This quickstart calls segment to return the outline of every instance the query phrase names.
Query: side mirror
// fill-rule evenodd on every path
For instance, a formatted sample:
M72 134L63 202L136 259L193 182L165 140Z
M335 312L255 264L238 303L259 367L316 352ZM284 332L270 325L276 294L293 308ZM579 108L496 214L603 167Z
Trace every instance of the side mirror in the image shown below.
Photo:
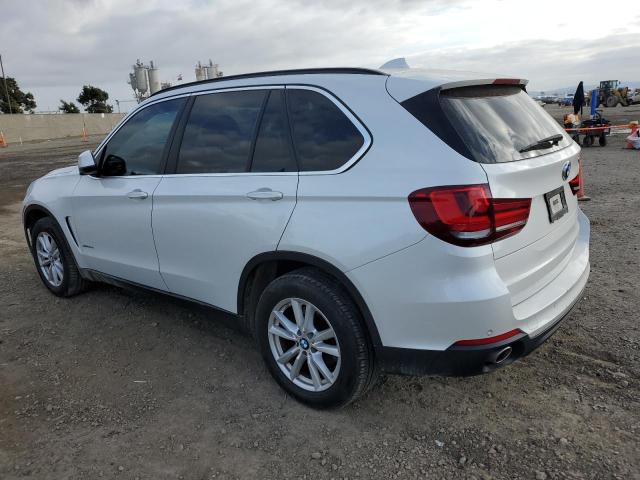
M126 163L124 159L118 156L114 155L108 155L104 161L101 168L100 172L102 176L122 176L126 175L127 170Z
M98 172L97 171L97 166L94 158L90 150L86 150L79 155L78 160L78 167L81 175L86 175Z

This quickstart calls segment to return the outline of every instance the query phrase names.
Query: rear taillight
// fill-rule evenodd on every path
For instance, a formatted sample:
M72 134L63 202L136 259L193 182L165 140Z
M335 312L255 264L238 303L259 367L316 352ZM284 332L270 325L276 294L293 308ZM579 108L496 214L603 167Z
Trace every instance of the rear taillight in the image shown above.
M581 158L578 163L578 173L574 178L569 181L569 185L571 190L574 195L577 195L580 190L581 186L580 184L581 174Z
M492 198L489 186L485 184L475 185L449 186L420 189L410 194L408 198L411 209L419 224L431 234L447 242L461 246L475 246L487 244L514 234L521 230L527 223L532 199L498 199Z

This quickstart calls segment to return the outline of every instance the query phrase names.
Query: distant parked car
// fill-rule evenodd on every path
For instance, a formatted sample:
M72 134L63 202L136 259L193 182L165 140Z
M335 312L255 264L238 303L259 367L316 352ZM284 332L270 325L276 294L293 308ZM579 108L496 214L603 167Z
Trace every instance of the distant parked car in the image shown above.
M627 100L629 105L634 104L640 104L640 89L636 89L634 92L630 91L628 93Z
M558 105L563 106L569 106L573 105L574 95L575 94L567 94L559 100Z

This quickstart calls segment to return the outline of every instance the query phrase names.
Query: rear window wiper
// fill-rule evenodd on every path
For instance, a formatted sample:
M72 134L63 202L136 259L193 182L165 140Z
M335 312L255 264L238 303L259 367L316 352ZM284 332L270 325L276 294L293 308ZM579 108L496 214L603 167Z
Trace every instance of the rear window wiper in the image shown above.
M553 146L557 146L560 141L564 138L562 134L557 134L542 139L535 142L519 150L519 153L522 153L535 150L552 148Z

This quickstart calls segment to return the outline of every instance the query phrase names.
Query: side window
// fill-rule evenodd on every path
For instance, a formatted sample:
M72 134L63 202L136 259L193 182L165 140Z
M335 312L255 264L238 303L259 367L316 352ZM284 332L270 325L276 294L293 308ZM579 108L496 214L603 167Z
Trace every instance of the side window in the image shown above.
M254 172L293 172L298 170L291 149L289 127L285 110L283 90L272 90L263 113L258 135L256 140L251 169Z
M183 174L194 173L226 173L247 172L251 153L251 148L257 125L258 117L263 105L267 92L263 90L248 90L200 95L196 97L185 128L178 158L177 173Z
M293 128L293 139L301 171L320 171L333 170L339 168L352 158L364 143L364 139L355 126L331 100L318 92L302 89L287 89L287 103Z
M185 99L175 99L158 103L145 108L136 114L121 127L107 143L102 155L103 160L112 155L122 158L126 163L126 175L148 175L161 173L161 163L165 146L167 142L172 126Z

